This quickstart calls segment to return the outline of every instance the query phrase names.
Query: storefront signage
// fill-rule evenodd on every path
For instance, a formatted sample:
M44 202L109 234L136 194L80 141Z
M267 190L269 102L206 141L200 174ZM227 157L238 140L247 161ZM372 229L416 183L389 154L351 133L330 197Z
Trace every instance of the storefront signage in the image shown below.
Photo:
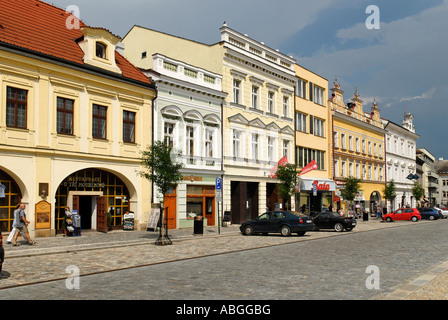
M316 190L323 191L330 191L330 184L325 182L320 183L317 179L316 181L313 182L313 186L315 186Z
M74 177L69 177L64 181L60 184L65 187L76 188L104 188L106 183L102 182L102 181L100 177L80 177L72 176Z
M45 201L41 201L35 205L35 229L50 229L51 227L51 205L49 202Z
M312 192L315 186L317 192L323 192L336 191L336 185L335 181L328 179L305 178L301 178L301 190Z

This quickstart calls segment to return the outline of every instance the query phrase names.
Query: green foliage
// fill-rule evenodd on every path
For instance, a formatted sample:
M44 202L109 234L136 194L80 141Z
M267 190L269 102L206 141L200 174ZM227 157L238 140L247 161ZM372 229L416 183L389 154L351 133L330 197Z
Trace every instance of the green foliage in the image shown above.
M349 177L344 180L345 184L343 189L341 191L341 196L346 200L350 201L350 202L354 200L359 191L362 191L361 184L360 186L361 180L353 177Z
M424 195L424 189L421 184L417 181L414 181L414 185L412 189L412 193L416 200L419 201Z
M296 186L300 179L298 176L297 165L293 164L286 164L284 165L279 165L276 174L276 178L281 182L278 186L279 191L282 198L286 203L290 197L294 196L296 192Z
M396 189L395 184L393 179L386 184L383 190L384 195L385 199L386 199L392 202L395 200L396 196Z
M172 147L168 146L165 142L159 141L155 141L153 145L148 148L148 150L142 152L142 164L146 169L146 171L140 172L140 175L153 182L158 188L162 195L164 195L171 189L176 187L179 182L183 179L183 177L179 170L182 168L182 164L178 163L173 160L174 153L172 151Z

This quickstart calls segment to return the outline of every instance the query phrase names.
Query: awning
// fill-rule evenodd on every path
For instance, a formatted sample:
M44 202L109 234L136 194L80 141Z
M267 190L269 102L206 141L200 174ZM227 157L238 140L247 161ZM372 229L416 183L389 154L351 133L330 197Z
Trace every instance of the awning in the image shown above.
M336 186L335 181L330 179L314 178L301 178L301 190L304 191L312 191L313 189L313 185L317 185L317 191L336 191Z

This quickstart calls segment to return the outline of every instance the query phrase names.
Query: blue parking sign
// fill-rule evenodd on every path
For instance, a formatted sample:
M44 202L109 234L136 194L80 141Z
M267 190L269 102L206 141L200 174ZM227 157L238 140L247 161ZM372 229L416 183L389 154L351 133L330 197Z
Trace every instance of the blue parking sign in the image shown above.
M222 189L221 182L221 178L216 178L216 188L217 190L221 190Z

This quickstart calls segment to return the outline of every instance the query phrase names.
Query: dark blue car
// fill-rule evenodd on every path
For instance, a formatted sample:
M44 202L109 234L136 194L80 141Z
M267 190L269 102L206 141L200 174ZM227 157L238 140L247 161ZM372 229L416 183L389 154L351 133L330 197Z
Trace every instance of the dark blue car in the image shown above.
M422 219L424 219L435 220L443 217L441 211L434 208L426 207L422 207L424 208L418 208L416 209L420 212Z

